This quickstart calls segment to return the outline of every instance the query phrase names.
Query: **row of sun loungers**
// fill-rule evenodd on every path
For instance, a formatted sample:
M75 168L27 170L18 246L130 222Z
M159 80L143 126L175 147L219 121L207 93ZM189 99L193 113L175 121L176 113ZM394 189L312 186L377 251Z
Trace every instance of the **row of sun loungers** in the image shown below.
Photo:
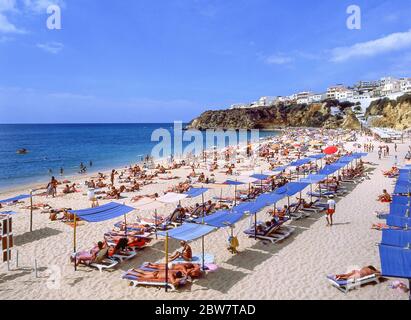
M253 226L243 232L251 238L255 237L256 238L264 241L268 241L274 244L287 238L294 232L295 228L283 225L288 220L286 219L276 224L274 224L267 228L266 228L262 222L257 223L257 227L259 226L263 227L261 231L257 230L256 226Z
M166 281L151 280L140 278L134 269L130 269L123 273L121 278L129 282L130 286L134 287L141 286L151 286L164 288L167 287L173 291L176 291L179 287L183 286L188 282L192 280L189 277L185 276L177 280L177 283L166 282ZM203 255L197 254L192 257L191 263L199 265L203 262ZM212 264L214 263L214 256L209 254L204 254L204 261L205 265ZM152 269L147 266L146 262L137 269L144 271L156 271L156 269ZM173 264L186 263L188 262L180 258L173 261ZM204 269L203 272L207 272Z

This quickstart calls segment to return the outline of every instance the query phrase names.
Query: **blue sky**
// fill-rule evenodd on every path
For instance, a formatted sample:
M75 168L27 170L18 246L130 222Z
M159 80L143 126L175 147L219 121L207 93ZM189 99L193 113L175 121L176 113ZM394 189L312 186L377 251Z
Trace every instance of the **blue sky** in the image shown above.
M0 123L129 122L169 122L175 120L189 121L204 110L222 108L234 103L254 101L261 96L287 95L297 91L309 90L321 92L329 85L339 83L352 84L359 80L377 79L385 75L411 76L411 4L404 0L333 1L315 0L309 1L293 0L283 1L261 0L80 0L0 0ZM47 8L52 2L62 7L62 30L50 30L46 28ZM351 30L346 27L347 6L357 4L362 12L362 30Z

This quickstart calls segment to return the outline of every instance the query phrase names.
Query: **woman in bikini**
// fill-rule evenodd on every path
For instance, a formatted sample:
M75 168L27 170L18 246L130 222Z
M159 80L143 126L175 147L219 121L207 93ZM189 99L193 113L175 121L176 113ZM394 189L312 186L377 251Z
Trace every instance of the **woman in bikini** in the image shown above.
M171 262L179 258L181 258L186 261L191 261L192 259L192 250L188 243L184 241L181 241L180 244L182 248L183 248L181 252L177 252L169 258Z
M198 277L201 275L201 271L200 266L199 264L186 263L182 263L180 264L172 264L169 266L169 270L176 271L181 271L185 276L189 276L193 278ZM145 267L158 270L164 270L166 269L166 265L164 264L148 263Z
M336 280L345 280L352 279L356 280L367 276L374 275L378 275L381 273L373 266L368 266L358 270L352 270L350 273L337 275L335 277Z

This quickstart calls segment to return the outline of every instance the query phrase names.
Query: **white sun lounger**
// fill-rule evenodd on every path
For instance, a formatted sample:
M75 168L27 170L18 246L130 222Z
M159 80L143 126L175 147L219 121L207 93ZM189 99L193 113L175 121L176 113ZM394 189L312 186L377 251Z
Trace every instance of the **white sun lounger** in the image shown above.
M79 263L82 265L95 268L99 270L101 273L103 270L107 270L112 269L120 262L111 258L105 258L102 262L98 263L94 262L89 264ZM74 259L76 255L76 253L72 253L71 256L72 259Z
M134 288L140 285L141 286L153 286L162 287L166 287L166 285L173 291L175 291L177 290L175 286L173 284L169 283L167 284L164 282L153 282L134 280L128 280L133 288Z
M91 263L90 266L91 267L98 269L101 273L103 270L107 270L112 269L119 264L119 263L120 262L110 258L105 258L102 262L98 263Z
M176 291L178 289L173 284L164 282L149 281L143 280L138 280L138 277L128 273L132 270L130 269L122 275L122 279L129 281L130 285L134 288L140 285L141 286L148 286L163 287L167 287L171 289L172 291ZM180 285L184 285L187 281L187 278L182 278L180 281Z
M111 257L122 262L133 259L137 254L137 252L135 251L129 251L128 254L115 254Z
M344 293L348 293L349 290L354 289L363 285L366 284L374 282L379 283L379 279L381 276L377 274L373 274L362 278L357 279L341 280L336 280L334 275L327 276L327 280L335 287L339 290Z

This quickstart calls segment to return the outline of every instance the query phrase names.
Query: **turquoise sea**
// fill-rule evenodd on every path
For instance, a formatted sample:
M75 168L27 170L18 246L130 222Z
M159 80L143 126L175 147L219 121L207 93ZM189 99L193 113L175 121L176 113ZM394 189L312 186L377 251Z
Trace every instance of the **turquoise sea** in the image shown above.
M71 176L78 173L81 161L91 171L104 170L127 165L141 161L142 157L151 153L152 147L159 142L151 142L151 133L160 127L169 130L173 135L173 124L150 124L16 124L6 124L0 125L0 189L4 191L23 184L42 182L46 182L51 175L60 176L60 168L64 169L64 176ZM279 134L272 131L260 131L260 138ZM27 148L28 153L24 155L16 154L17 149ZM92 168L88 165L92 160ZM185 142L183 146L189 143Z

